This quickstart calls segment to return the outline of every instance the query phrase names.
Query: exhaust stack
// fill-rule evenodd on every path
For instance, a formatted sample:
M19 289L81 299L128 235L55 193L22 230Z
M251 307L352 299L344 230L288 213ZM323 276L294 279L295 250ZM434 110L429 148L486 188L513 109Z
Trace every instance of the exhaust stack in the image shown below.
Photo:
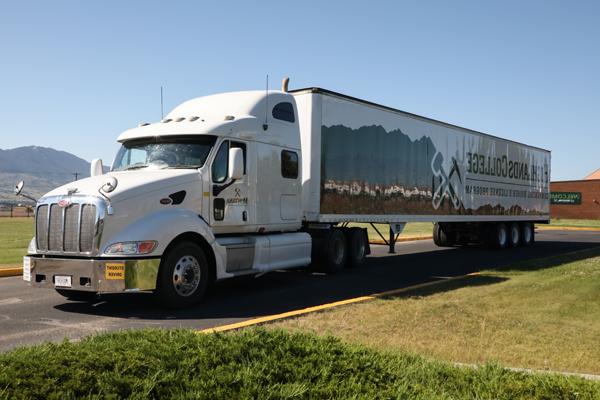
M281 87L282 92L288 92L289 78L290 77L284 77L282 81L282 89Z

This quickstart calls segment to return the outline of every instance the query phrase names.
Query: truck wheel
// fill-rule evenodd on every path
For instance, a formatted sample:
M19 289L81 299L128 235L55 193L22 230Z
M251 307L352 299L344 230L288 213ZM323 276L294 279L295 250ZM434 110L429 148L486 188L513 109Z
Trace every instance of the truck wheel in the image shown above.
M525 246L529 246L534 242L534 238L535 232L532 223L527 222L521 224L521 245L527 247Z
M331 229L325 243L324 249L324 253L322 256L322 265L325 272L335 273L340 271L343 269L346 262L347 254L347 249L345 236L341 229Z
M352 267L357 267L365 263L366 256L368 253L368 241L367 236L364 229L358 228L352 228L347 231L347 266Z
M509 243L511 247L516 247L520 245L521 241L521 231L520 227L518 223L514 222L509 225Z
M506 224L502 223L497 223L492 225L489 233L490 235L489 240L491 247L498 249L503 249L507 247L509 240L509 233Z
M97 299L97 293L93 292L74 290L59 289L55 289L58 294L64 297L69 300L75 301L88 302L92 302Z
M162 259L158 274L156 294L160 303L170 308L181 308L190 306L196 304L201 300L207 289L210 277L207 259L201 247L191 242L182 242L169 251Z
M434 243L439 247L449 247L454 245L454 235L447 233L443 226L438 223L435 223L433 229L433 239Z

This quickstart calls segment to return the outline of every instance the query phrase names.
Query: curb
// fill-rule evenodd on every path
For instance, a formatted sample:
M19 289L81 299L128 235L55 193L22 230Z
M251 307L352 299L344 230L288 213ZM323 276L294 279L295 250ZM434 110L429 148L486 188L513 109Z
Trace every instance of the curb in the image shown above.
M275 321L294 317L315 312L317 312L341 306L369 301L419 289L457 280L479 275L479 271L468 274L427 282L406 287L353 298L292 311L260 317L239 322L205 329L198 330L195 332L199 334L224 332Z
M574 231L596 231L600 232L600 228L586 227L564 227L548 225L536 225L536 229L543 230L553 230Z
M22 267L18 267L20 268L0 268L0 277L4 277L19 276L23 274L23 270Z

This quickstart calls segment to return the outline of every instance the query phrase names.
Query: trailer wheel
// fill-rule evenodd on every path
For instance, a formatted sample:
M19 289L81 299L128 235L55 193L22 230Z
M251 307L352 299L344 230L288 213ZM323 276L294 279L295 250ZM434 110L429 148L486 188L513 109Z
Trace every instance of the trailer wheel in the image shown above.
M170 308L181 308L190 306L199 302L206 292L210 278L208 264L205 254L201 247L194 243L186 241L178 244L165 255L163 255L158 275L156 294L160 303Z
M521 229L518 223L514 222L509 225L509 243L511 247L516 247L520 245L521 241Z
M521 224L521 245L527 247L525 246L529 246L534 242L535 238L535 232L533 227L533 223L526 222Z
M338 229L331 229L324 244L324 254L322 254L321 264L325 272L335 273L341 271L344 267L347 257L347 248L345 236L342 230Z
M509 232L505 223L497 223L492 225L489 234L489 244L493 247L499 249L503 249L507 247L509 240Z
M455 235L448 232L446 230L441 224L435 222L433 229L433 240L435 244L439 247L450 247L454 245L454 237Z
M64 297L69 300L75 301L86 302L92 302L96 300L98 296L96 292L81 291L77 290L55 289L58 294Z
M358 228L352 228L347 231L347 266L352 267L357 267L365 263L366 256L368 253L368 245L369 247L367 236L364 229Z

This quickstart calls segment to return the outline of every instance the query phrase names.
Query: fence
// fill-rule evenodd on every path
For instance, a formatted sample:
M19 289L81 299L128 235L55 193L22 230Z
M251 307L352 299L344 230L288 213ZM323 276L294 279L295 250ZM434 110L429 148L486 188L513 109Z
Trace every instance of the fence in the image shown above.
M33 207L29 206L11 205L2 205L0 208L0 217L32 217L34 214Z

